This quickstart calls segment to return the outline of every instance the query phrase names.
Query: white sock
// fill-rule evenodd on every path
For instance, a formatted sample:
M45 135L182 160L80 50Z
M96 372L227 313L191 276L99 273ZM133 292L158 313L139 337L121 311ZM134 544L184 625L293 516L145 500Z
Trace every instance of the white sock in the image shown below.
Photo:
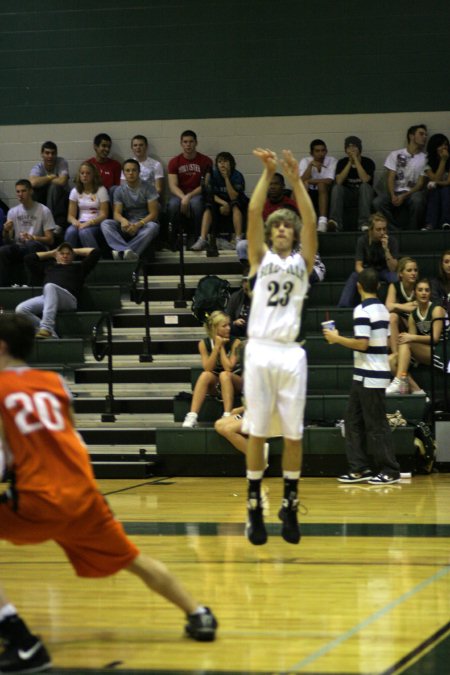
M264 472L263 470L255 471L253 471L247 470L246 475L247 479L250 480L262 480Z
M298 480L300 477L300 471L283 471L283 478L290 480Z

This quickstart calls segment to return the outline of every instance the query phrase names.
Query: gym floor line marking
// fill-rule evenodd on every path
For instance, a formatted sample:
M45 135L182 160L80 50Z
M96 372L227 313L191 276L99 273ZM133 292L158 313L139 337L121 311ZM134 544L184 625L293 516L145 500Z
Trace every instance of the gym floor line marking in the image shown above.
M369 626L398 606L426 588L445 576L450 573L450 565L443 568L427 579L421 582L413 588L374 613L358 624L307 657L288 668L286 672L297 671L315 661L356 635L356 634Z

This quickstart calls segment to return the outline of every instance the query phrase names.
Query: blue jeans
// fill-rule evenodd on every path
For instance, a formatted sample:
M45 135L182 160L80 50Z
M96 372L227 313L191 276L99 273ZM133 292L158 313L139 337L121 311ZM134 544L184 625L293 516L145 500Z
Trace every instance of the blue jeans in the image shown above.
M111 219L106 219L101 224L101 229L108 245L112 250L123 251L131 248L139 257L158 234L159 230L159 224L155 222L151 221L147 223L138 230L136 234L132 236L122 231L119 221Z
M82 228L75 227L74 225L69 225L66 230L64 236L64 241L70 243L73 248L83 247L96 248L100 248L98 237L101 231L99 225Z
M24 315L29 319L36 329L42 328L48 330L54 337L58 337L55 331L55 326L56 316L58 311L72 311L77 309L77 299L67 290L53 283L45 283L43 290L43 295L31 298L21 303L17 306L15 311Z
M198 194L191 198L189 205L189 214L188 218L193 221L194 231L188 233L196 237L200 236L202 219L205 206L203 198L201 194ZM167 207L169 222L178 227L180 224L181 214L180 210L181 200L179 197L172 195L169 200Z
M402 229L402 224L406 223L405 229L418 230L424 226L425 206L426 193L422 190L414 193L408 197L400 207L396 207L392 204L390 196L386 194L380 195L375 198L373 202L373 207L374 211L380 211L387 219L389 223L398 229Z
M343 185L335 184L332 189L331 196L329 218L335 220L339 231L343 229L344 212L346 208L358 207L358 227L360 230L362 225L366 224L369 219L371 210L371 205L373 197L373 187L368 183L362 183L358 189L351 189Z
M438 186L433 189L428 190L428 200L425 220L427 225L431 225L433 230L441 228L444 223L450 224L450 187Z
M348 278L346 282L338 303L338 307L355 307L360 301L360 297L357 291L357 286L358 272L354 271ZM397 280L397 276L396 272L392 272L385 268L378 271L378 274L380 281L384 281L388 283L395 283Z

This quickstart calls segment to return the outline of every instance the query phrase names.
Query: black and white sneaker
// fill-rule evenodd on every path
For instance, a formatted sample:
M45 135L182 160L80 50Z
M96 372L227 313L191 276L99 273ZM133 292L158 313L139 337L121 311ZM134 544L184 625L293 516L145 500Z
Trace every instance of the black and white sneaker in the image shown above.
M400 481L400 474L396 474L392 475L383 473L379 473L378 475L374 476L368 480L368 483L372 485L384 485L396 483Z
M359 472L350 473L339 476L337 480L342 483L355 483L368 482L373 477L373 472L369 469L364 469L363 471Z
M293 544L298 544L301 538L301 534L297 517L299 501L296 499L291 500L283 499L281 508L278 515L280 520L282 521L281 537L287 542Z
M215 638L215 633L218 626L218 623L215 617L209 608L205 607L205 612L187 615L188 622L185 627L185 632L187 636L199 641L213 641Z
M51 668L51 659L43 643L37 638L36 642L30 647L26 649L9 646L0 654L0 673L36 673L46 671Z
M267 534L263 517L263 506L260 498L256 495L251 494L248 500L247 507L248 518L246 526L245 533L250 542L255 545L264 545L267 541Z

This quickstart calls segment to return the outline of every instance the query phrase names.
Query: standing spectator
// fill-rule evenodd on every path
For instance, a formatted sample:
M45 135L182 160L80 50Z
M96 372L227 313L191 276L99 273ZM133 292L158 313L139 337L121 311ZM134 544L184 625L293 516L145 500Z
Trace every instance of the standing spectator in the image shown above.
M209 197L206 201L200 237L190 249L194 251L204 250L207 246L207 237L211 224L216 235L221 218L231 218L234 230L236 245L242 238L243 227L247 209L248 199L245 193L245 179L241 172L236 169L236 163L232 153L222 152L216 156L214 168L209 183L206 187ZM234 248L234 244L229 244L229 248Z
M56 224L58 225L57 233L60 234L67 224L67 212L69 171L67 162L64 158L57 156L57 147L55 143L51 141L45 141L41 147L41 153L42 161L38 162L31 170L29 179L33 189L33 196L35 200L47 206L51 211Z
M399 228L406 223L405 229L420 229L423 225L425 206L425 178L423 174L426 162L426 155L424 151L427 139L427 129L425 125L419 124L410 127L407 132L407 146L402 149L393 151L388 156L384 165L387 171L387 194L380 194L374 200L373 204L374 210L382 212L392 226Z
M354 368L353 379L345 417L345 429L346 451L350 471L337 479L344 483L356 483L365 482L378 485L397 483L400 478L400 468L394 453L391 431L386 418L385 393L390 377L387 349L389 329L389 316L386 308L377 297L377 289L379 284L377 271L368 267L358 274L357 285L362 302L353 311L354 337L342 337L337 330L324 329L323 334L329 344L337 344L352 350L354 355ZM372 470L369 454L373 456L376 466L376 476Z
M101 234L100 223L108 217L109 209L109 197L107 189L102 185L100 176L96 166L87 161L81 164L75 179L75 186L69 194L68 227L65 234L65 241L69 242L73 247L88 247L99 248L99 238Z
M29 253L47 250L53 243L53 233L56 226L51 212L49 208L33 200L33 190L29 179L21 179L16 182L16 195L20 204L8 211L3 233L5 242L0 248L0 286L9 286L12 282L12 273L17 270L18 265L22 266L23 259Z
M335 178L336 164L336 158L327 155L327 147L324 141L320 139L314 139L310 144L310 156L303 158L300 162L299 167L300 175L307 189L316 211L319 217L318 221L317 232L328 232L328 221L329 199L330 190Z
M435 134L429 140L427 148L428 158L427 165L424 172L428 179L427 207L425 221L425 229L450 229L450 171L449 140L444 134Z
M159 232L158 216L159 210L158 195L154 187L139 180L140 166L138 161L134 159L129 159L124 162L123 167L126 182L114 191L114 219L108 219L102 222L101 228L107 243L111 248L114 259L137 260L146 250Z
M443 251L440 261L438 276L432 280L432 299L443 307L450 317L450 249Z
M197 136L193 130L186 130L181 135L180 143L182 148L182 153L171 159L168 166L168 179L171 196L168 203L168 213L169 221L179 229L181 216L193 220L193 231L189 232L190 243L200 236L202 219L205 205L202 193L202 179L206 180L206 174L212 173L212 160L207 156L197 152Z
M77 309L78 298L83 286L85 278L97 263L101 252L92 248L85 248L73 249L69 243L63 242L55 250L35 253L26 256L25 262L29 267L34 278L38 279L41 284L43 280L43 294L24 301L16 307L16 312L25 315L36 328L36 337L40 339L57 338L55 327L57 313L61 311L73 311ZM85 259L80 263L74 263L75 254Z
M95 136L93 144L95 155L86 161L96 167L100 175L101 181L104 187L109 191L115 186L120 185L121 167L121 163L113 159L109 156L112 145L112 139L107 133L100 133Z
M131 147L134 159L138 161L140 165L140 177L141 181L150 183L156 190L160 200L162 196L164 188L164 170L162 164L148 155L148 140L144 135L138 134L131 139ZM125 179L123 171L121 177L122 183Z
M349 208L358 208L358 226L360 230L367 229L371 210L371 205L373 198L373 180L375 169L375 164L372 159L361 155L362 151L362 140L356 136L350 136L345 139L344 146L347 157L340 159L337 163L335 181L331 191L330 218L328 222L328 229L342 230L344 223L344 211Z
M380 280L390 283L397 281L396 271L398 263L398 245L396 239L387 233L387 221L383 213L375 213L370 218L368 231L359 237L356 244L355 261L355 271L351 273L346 283L339 300L338 307L354 307L358 304L357 285L358 275L365 267L373 267L377 272Z

